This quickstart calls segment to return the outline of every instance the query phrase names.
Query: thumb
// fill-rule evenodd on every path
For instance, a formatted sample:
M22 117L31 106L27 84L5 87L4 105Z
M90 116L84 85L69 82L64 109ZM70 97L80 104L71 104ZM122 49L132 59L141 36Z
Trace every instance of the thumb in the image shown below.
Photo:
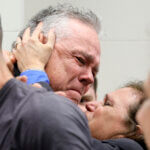
M42 87L39 83L35 83L33 84L32 85L32 86L38 88L42 88Z
M19 76L17 77L16 78L16 79L21 81L22 82L26 83L27 81L27 77L25 76Z
M58 91L54 93L65 97L67 96L66 93L65 93L62 91Z

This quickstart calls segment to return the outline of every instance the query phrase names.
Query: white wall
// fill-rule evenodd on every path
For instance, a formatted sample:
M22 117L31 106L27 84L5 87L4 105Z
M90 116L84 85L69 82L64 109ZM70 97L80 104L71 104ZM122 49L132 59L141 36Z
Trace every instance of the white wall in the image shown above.
M0 10L2 9L3 24L5 27L5 35L4 48L9 47L11 40L15 37L18 30L23 24L23 17L25 22L34 14L41 9L46 7L51 4L54 5L57 3L65 2L73 4L75 6L88 8L94 11L98 16L102 18L102 35L100 36L101 42L102 52L101 59L100 72L98 76L99 81L98 94L100 100L106 92L111 91L115 89L130 80L141 79L145 79L147 74L150 69L150 60L149 62L150 54L150 5L150 0L25 0L23 8L23 0L16 0L10 1L6 0L0 3ZM16 15L16 19L12 18ZM8 1L10 5L8 7Z
M145 79L149 70L150 70L150 42L148 41L102 41L102 50L101 63L100 72L98 76L99 84L98 90L99 96L99 98L102 98L105 93L113 90L117 88L122 86L123 84L129 82L127 81L141 80Z
M0 3L0 13L2 20L3 29L4 33L3 46L4 49L10 49L12 42L16 39L18 31L20 30L24 22L24 0L1 0Z

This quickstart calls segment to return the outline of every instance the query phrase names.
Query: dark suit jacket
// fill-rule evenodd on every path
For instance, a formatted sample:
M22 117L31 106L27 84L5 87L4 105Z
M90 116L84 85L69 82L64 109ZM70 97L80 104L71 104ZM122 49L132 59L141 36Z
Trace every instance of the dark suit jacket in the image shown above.
M123 141L119 140L98 141L91 138L86 117L76 105L71 101L63 97L56 95L52 92L48 91L43 88L36 88L32 87L14 79L8 81L4 87L0 91L0 150L93 150L131 150L133 149L138 150L142 150L140 146L136 143L132 141L128 140Z
M42 88L40 89L29 86L14 79L11 79L0 91L0 150L46 150L80 150L84 149L91 150L91 139L86 118L76 105L71 101L61 96L55 94Z

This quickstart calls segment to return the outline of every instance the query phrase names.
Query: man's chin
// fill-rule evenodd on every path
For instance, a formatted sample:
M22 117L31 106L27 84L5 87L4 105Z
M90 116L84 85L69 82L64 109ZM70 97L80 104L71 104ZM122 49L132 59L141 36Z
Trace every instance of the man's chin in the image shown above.
M80 93L74 90L69 90L65 91L56 91L55 93L59 95L63 96L71 100L76 104L79 104L81 100L81 96Z
M66 92L65 90L66 97L73 101L75 104L79 104L81 100L81 95L78 91L72 90L67 90Z

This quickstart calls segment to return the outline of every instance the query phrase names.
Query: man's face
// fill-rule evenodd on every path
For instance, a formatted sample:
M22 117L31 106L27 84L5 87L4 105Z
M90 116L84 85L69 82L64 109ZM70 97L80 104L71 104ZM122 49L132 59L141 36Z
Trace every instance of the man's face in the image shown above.
M92 84L89 88L87 92L82 96L81 101L79 106L82 110L84 113L86 111L86 107L85 107L87 103L92 101L96 101L97 97L97 96L94 89L94 85Z
M125 121L128 115L128 110L130 106L132 106L140 100L141 96L139 92L132 88L122 88L106 95L103 101L95 101L86 104L86 110L85 112L89 122L89 126L91 131L92 136L96 138L101 140L106 139L121 137L124 137L126 133L130 132L129 131L128 127L125 125ZM85 110L84 108L83 111Z
M70 31L70 35L66 37L63 38L56 43L50 59L46 68L46 71L50 79L50 83L54 91L63 91L66 96L67 97L72 100L76 103L79 103L83 94L88 90L89 86L93 83L94 79L94 77L96 74L98 70L100 58L100 48L98 36L94 29L93 28L86 25L77 20L73 20L70 20L67 26L69 31Z

